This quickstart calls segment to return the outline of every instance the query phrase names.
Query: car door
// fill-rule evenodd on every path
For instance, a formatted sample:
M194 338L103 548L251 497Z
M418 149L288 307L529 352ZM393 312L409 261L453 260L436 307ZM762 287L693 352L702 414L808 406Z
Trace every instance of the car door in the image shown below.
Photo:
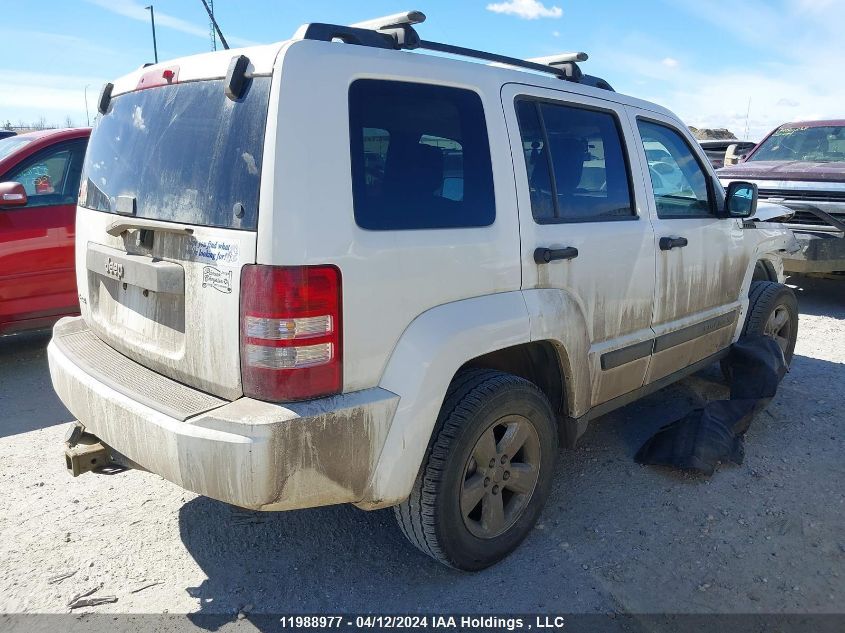
M637 149L640 153L655 233L656 271L656 289L652 327L655 332L654 353L645 382L651 383L714 355L730 344L740 309L740 290L748 265L748 256L742 247L743 233L741 220L718 217L717 211L724 203L724 192L707 164L705 156L689 133L678 122L664 115L644 110L631 110L631 120L640 137Z
M81 167L85 149L85 141L71 141L49 147L24 160L0 176L2 182L14 181L23 184L27 194L26 207L0 208L0 324L45 319L77 311L77 297L74 270L74 219Z
M638 141L629 126L623 106L611 101L566 92L511 84L503 87L503 99L511 137L519 204L524 294L529 305L536 295L529 289L559 289L566 299L580 306L590 343L588 358L591 377L590 406L594 406L641 387L647 370L653 336L651 326L655 260L654 242L642 180L631 178L640 169L635 157L632 161L628 149ZM563 329L584 326L563 320L554 326ZM549 312L548 307L529 307L529 313Z

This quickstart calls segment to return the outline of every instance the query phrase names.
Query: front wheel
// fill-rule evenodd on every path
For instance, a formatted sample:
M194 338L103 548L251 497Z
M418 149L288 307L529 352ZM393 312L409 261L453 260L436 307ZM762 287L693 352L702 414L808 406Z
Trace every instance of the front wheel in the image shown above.
M409 499L394 508L396 518L405 536L424 553L449 566L464 570L479 570L491 565L508 555L530 532L538 518L550 490L557 450L557 431L549 401L534 384L516 376L498 371L475 369L458 374L449 389L436 425L434 437Z
M767 281L753 281L749 293L749 309L741 336L760 334L774 339L782 350L787 367L791 364L797 339L798 325L798 305L794 292L788 287L779 283ZM729 383L732 375L727 361L722 361L722 370Z

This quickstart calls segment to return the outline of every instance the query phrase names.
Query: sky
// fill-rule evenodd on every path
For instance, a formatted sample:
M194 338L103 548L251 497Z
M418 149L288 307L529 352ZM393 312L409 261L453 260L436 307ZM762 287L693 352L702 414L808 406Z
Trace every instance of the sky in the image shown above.
M419 0L414 7L394 0L214 0L215 15L231 47L286 40L304 22L330 22L346 24L409 9L421 9L429 19L417 28L423 38L520 57L533 57L568 51L587 51L591 57L581 68L608 81L616 90L666 106L694 127L725 127L744 138L757 140L783 121L845 117L845 82L841 81L845 59L845 0ZM86 92L90 119L94 116L96 99L102 84L154 60L147 0L0 0L0 123L29 124L43 119L49 124L86 124ZM159 61L207 51L212 47L208 19L200 0L154 0Z

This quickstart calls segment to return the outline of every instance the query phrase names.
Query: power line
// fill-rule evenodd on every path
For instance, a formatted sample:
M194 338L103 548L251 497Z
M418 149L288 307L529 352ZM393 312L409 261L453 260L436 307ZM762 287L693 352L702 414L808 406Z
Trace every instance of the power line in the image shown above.
M224 49L229 49L228 43L226 41L219 26L216 21L210 8L207 0L201 0L205 9L208 14L210 20L217 34Z

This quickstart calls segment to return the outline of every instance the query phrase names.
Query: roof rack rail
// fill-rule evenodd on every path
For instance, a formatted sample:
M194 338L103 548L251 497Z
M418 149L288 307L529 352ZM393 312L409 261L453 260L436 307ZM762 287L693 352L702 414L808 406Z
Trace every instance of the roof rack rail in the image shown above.
M583 74L576 62L588 59L587 53L570 53L534 59L520 59L479 50L421 39L413 27L425 21L426 15L420 11L407 11L357 23L349 26L324 23L311 23L300 26L293 38L323 41L340 41L349 44L397 50L412 50L417 48L460 56L481 59L498 64L522 68L554 75L561 79L605 89L612 90L609 84L602 79Z
M424 22L426 18L425 14L420 11L413 10L411 11L403 12L355 23L349 26L357 28L375 30L393 29L403 27L407 25L412 26L416 24Z
M527 61L555 66L563 65L563 64L575 62L585 62L590 58L586 52L569 52L567 53L561 53L549 56L531 58Z
M583 73L577 63L586 61L590 58L586 52L572 52L568 53L562 53L554 55L529 59L530 62L544 64L559 68L565 72L569 80L598 88L613 91L613 88L604 79Z

